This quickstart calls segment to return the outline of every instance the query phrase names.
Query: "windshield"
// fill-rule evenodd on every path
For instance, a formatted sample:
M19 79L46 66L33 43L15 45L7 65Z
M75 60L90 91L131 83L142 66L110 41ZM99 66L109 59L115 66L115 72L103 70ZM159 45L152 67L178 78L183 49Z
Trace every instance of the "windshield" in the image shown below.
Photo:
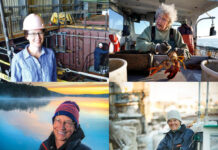
M134 26L135 34L139 34L138 35L142 33L146 27L150 26L150 23L147 21L141 21L139 22L134 22Z
M115 31L113 30L118 31L124 30L123 29L123 19L124 21L123 17L124 16L122 16L116 12L110 9L109 10L109 25L110 31Z

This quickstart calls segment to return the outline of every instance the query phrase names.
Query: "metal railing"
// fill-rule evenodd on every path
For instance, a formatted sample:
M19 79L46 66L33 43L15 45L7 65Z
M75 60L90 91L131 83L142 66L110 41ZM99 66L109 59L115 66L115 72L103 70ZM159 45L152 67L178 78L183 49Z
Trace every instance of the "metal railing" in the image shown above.
M24 19L28 14L33 13L40 14L44 20L45 24L50 24L50 20L53 13L55 12L59 13L60 12L66 12L70 14L71 16L75 21L74 23L81 23L81 19L85 20L86 22L90 16L91 15L97 15L102 11L107 10L110 4L106 1L94 1L86 2L82 0L78 0L77 3L73 0L64 0L66 1L56 0L60 2L57 5L54 1L50 0L32 0L30 4L26 4L24 0L3 0L4 10L6 17L5 16L6 21L6 25L8 28L9 37L13 38L13 34L22 30L22 24ZM107 26L108 15L105 15L105 22L106 20L105 26ZM0 29L0 35L2 34L3 28L2 26ZM87 8L86 9L86 5L88 4Z

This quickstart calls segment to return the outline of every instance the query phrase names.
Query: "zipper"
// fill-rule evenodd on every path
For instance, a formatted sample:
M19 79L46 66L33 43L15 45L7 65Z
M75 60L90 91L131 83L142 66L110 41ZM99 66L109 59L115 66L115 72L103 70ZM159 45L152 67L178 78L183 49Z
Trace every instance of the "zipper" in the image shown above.
M174 137L173 135L172 146L172 150L174 150Z

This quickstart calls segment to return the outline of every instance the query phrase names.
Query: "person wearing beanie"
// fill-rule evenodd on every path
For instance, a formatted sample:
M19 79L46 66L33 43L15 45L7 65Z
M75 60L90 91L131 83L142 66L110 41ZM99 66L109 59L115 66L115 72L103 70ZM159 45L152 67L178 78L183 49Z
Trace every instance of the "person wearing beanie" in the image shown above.
M54 115L52 119L53 125L53 130L48 139L43 142L40 146L39 150L91 150L89 147L81 143L82 140L85 136L83 131L79 123L79 110L80 112L79 106L74 102L70 101L66 101L60 105L56 110Z
M194 150L191 143L192 143L192 140L194 133L191 129L187 128L186 127L183 123L182 125L182 120L180 114L177 110L172 110L167 113L167 118L166 116L167 123L170 129L170 131L166 133L165 137L162 139L158 146L157 150L172 150L170 149L177 150Z

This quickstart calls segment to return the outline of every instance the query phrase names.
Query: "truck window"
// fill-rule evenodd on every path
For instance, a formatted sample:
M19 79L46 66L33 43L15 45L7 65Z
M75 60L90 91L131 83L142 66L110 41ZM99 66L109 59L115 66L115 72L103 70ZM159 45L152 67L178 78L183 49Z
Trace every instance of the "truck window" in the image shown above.
M144 30L146 27L150 26L150 22L146 21L141 21L138 23L139 22L134 22L134 24L135 34L136 34L140 35ZM177 29L181 24L182 23L176 22L172 25L172 28Z
M140 35L144 30L144 29L150 25L150 22L146 21L141 21L138 23L139 22L134 22L134 26L135 34Z
M109 26L110 30L115 30L115 31L119 30L119 31L123 30L123 16L122 16L116 12L110 9L109 10Z
M179 22L175 22L172 24L172 28L177 29L181 26L181 23Z

